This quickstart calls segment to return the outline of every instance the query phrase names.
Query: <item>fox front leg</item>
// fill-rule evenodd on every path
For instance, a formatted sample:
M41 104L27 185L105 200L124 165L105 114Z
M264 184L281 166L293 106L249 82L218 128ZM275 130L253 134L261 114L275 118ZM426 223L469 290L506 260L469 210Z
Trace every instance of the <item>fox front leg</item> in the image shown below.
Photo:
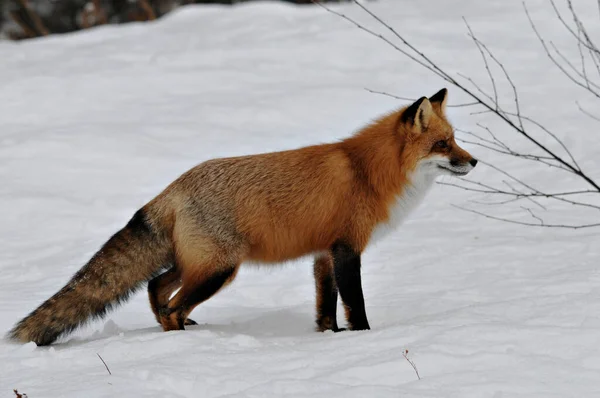
M366 314L361 281L361 275L360 271L361 265L361 260L360 253L356 252L351 246L343 243L337 243L332 246L331 252L334 264L334 274L338 290L345 308L347 322L349 330L366 330L370 329Z

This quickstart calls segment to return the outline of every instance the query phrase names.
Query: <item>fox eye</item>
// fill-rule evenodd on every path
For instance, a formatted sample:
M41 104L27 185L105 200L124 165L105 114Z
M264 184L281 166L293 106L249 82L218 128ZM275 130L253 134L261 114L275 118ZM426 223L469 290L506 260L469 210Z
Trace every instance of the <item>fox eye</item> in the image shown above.
M437 142L436 142L434 146L435 148L444 149L448 148L448 145L446 141L445 140L441 140Z

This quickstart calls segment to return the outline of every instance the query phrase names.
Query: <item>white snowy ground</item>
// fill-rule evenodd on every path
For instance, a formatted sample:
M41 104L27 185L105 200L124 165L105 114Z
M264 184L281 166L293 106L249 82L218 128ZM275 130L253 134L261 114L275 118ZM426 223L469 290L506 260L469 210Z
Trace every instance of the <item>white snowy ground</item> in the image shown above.
M600 230L543 230L500 223L458 210L450 204L468 205L473 193L438 185L402 228L366 252L363 261L363 280L371 332L313 333L314 293L310 258L275 268L245 268L230 288L196 309L192 317L201 324L184 332L163 333L156 325L142 291L117 311L49 348L0 341L0 396L11 396L13 387L31 397L368 397L600 397ZM374 117L404 103L364 91L365 87L411 97L430 95L446 84L383 44L322 9L263 2L232 7L185 7L155 23L103 27L85 32L18 43L0 42L0 331L3 335L13 324L56 291L132 213L188 168L209 158L285 149L343 138ZM470 75L485 84L486 74L462 21L462 15L505 63L521 90L524 112L553 127L568 142L584 169L600 179L598 125L577 111L575 99L587 105L590 98L565 79L549 62L527 23L520 1L387 1L366 3L449 70ZM531 177L544 187L573 185L530 163L527 168L471 147L473 153ZM527 1L534 17L546 34L562 38L546 1ZM509 138L510 132L488 115L476 120L465 107L449 109L455 127L468 128L481 119ZM547 215L561 221L578 222L598 215L564 206ZM488 169L479 166L471 176L484 181L497 177ZM337 8L374 26L354 5ZM401 354L405 348L420 371L421 381ZM467 100L451 87L451 104ZM499 208L492 211L520 218L513 210ZM510 92L504 89L500 98L510 104ZM97 355L102 355L113 375L109 375ZM598 18L591 0L588 16Z

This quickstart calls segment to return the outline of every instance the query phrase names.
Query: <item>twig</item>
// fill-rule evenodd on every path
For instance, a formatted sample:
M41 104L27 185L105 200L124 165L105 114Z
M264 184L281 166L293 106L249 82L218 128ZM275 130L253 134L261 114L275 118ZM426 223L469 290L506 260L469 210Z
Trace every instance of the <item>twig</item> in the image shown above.
M405 46L417 55L411 54L394 43L389 39L365 27L361 24L353 19L345 15L330 9L317 1L312 1L329 12L339 16L348 21L360 29L384 41L398 51L455 86L493 113L507 124L513 129L547 154L552 157L559 163L570 169L581 178L600 192L600 186L591 178L576 166L570 163L558 155L531 135L527 131L522 124L522 119L525 120L520 113L520 107L516 88L506 69L489 50L486 46L481 43L483 48L494 61L501 68L515 95L516 113L511 113L502 111L497 108L497 104L491 104L485 101L471 90L467 88L442 69L426 55L415 47L388 24L372 12L365 6L356 0L351 0L360 8L394 34ZM516 115L518 119L518 125L511 119L509 115ZM488 94L486 97L491 98Z
M510 85L512 89L515 103L516 111L515 117L516 116L520 126L521 131L525 131L522 121L518 92L516 86L513 81L508 72L504 66L495 56L487 46L474 36L470 27L465 18L464 20L469 30L472 39L478 43L478 47L483 48L488 55L497 65L502 71L506 79ZM498 104L497 98L494 103Z
M580 229L596 227L600 227L600 223L594 223L578 225L556 224L544 224L524 222L495 216L494 216L475 210L466 208L456 205L452 205L452 206L461 210L473 213L482 216L486 218L497 220L520 225L551 228L557 228Z
M525 210L535 219L542 225L544 224L544 222L539 216L535 215L531 209L521 206L521 209Z
M527 17L534 32L540 42L546 53L555 66L559 68L564 75L577 85L585 89L600 99L600 93L592 89L586 84L581 82L575 78L554 58L550 52L548 47L544 39L543 39L531 17L528 9L525 3L523 1L523 6ZM580 42L582 41L577 35L566 23L562 18L553 1L551 2L560 20L563 24L574 37ZM584 46L589 47L588 45L584 44Z
M559 20L570 34L577 40L581 40L581 39L570 26L566 22L562 16L556 5L554 0L550 0L550 3L554 10L556 15ZM600 54L600 50L596 47L587 42L583 42L582 44L592 51L597 54ZM570 8L573 13L574 11L571 6Z
M541 192L537 193L535 192L523 194L516 194L512 192L505 191L494 188L488 189L489 190L468 187L459 184L446 182L442 181L438 181L437 184L441 185L452 186L460 188L465 190L470 191L488 194L494 194L515 196L522 197L543 197L548 198L556 196L568 196L572 195L593 194L598 194L598 191L587 190L573 191L563 192L543 193ZM474 184L481 184L478 182L465 179L461 179L461 181Z
M97 355L100 359L104 365L110 376L111 374L112 376L112 374L109 368L106 363L100 355L98 352Z
M378 91L367 88L365 88L365 90L371 93L378 94L386 96L397 99L402 100L413 102L417 100L416 99L405 97L397 96L386 92ZM446 105L446 107L466 107L478 105L480 104L477 102L470 102L468 103L462 103L450 105L450 104Z
M479 41L475 37L472 30L465 17L462 18L469 32L469 35L472 39L481 55L489 78L492 84L494 95L494 103L497 104L499 103L498 98L498 94L496 85L494 77L489 67L488 61L486 56L481 46Z
M563 149L567 154L573 163L574 166L567 164L574 173L579 175L583 178L588 178L583 173L579 165L573 155L570 151L566 146L563 141L559 139L557 135L540 123L526 116L521 116L522 119L528 122L533 124L542 130L548 135L554 139ZM592 181L592 186L596 183ZM600 187L595 186L599 189L597 190L600 191ZM553 158L558 159L554 155ZM510 112L505 112L510 115Z
M310 0L315 4L319 6L328 12L346 20L354 25L359 29L364 31L369 34L382 40L392 47L412 60L417 63L441 77L444 78L444 76L433 68L406 51L404 50L382 35L375 32L365 27L359 23L350 18L344 14L340 13L329 8L324 5L318 0Z
M411 365L415 372L419 380L421 380L418 370L414 362L408 357L408 353L409 353L408 349L405 349L403 353L403 356L406 360Z
M600 121L600 117L596 116L592 114L588 111L584 110L580 104L578 103L580 102L576 102L577 106L578 106L579 110L587 116L597 121Z
M515 84L505 65L494 55L489 47L476 37L474 32L465 19L469 36L475 44L482 58L492 85L492 94L485 90L471 78L459 73L455 75L461 78L460 82L443 69L424 53L420 51L396 30L367 8L365 4L356 0L350 0L395 37L391 38L365 27L355 20L317 3L322 8L348 21L358 28L382 40L393 48L433 73L461 90L475 101L464 106L480 106L485 109L471 114L491 113L495 115L514 131L524 138L536 148L532 154L514 149L495 135L488 127L479 125L488 133L490 138L469 132L464 132L475 139L456 138L464 142L484 148L501 154L535 162L567 172L578 177L594 188L587 190L583 189L561 192L554 194L541 191L528 181L491 164L479 161L509 178L501 182L507 187L499 188L494 186L462 179L463 183L474 184L474 187L461 184L440 183L486 194L497 194L506 197L499 204L527 200L546 211L546 207L539 201L552 200L593 209L600 210L600 206L580 200L577 195L600 193L600 184L582 170L573 154L561 139L553 132L537 121L522 114L519 93ZM600 85L590 80L584 49L588 51L600 76L600 52L591 39L585 27L576 14L571 0L566 0L577 29L571 28L562 17L553 0L550 1L560 20L577 41L581 66L577 66L572 62L550 41L550 48L543 39L524 4L525 12L534 31L553 63L575 82L593 93ZM501 107L499 96L499 82L493 73L492 62L499 68L512 91L515 109L511 110ZM529 208L521 207L537 222L529 222L506 219L505 221L521 225L570 228L574 229L600 226L600 222L578 225L547 224ZM536 136L539 130L561 146L558 151ZM412 99L369 90L368 91L403 100ZM502 218L468 209L464 209L490 218L505 220ZM578 104L582 112L589 116L595 116L588 113Z

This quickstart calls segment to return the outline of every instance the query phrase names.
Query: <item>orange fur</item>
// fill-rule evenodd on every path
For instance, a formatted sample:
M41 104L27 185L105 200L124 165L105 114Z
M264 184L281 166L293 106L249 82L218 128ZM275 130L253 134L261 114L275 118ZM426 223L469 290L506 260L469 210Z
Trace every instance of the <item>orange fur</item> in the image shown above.
M356 250L361 251L367 246L372 231L377 224L387 219L390 202L401 193L418 161L430 154L441 154L458 157L461 161L468 161L472 156L455 145L452 128L442 114L432 114L426 132L416 134L411 127L399 121L403 108L376 121L349 138L338 143L313 146L294 150L241 157L212 160L202 164L184 174L145 208L162 218L174 217L175 244L181 256L186 256L187 246L181 239L204 239L215 242L215 248L194 249L194 254L205 258L221 248L235 249L234 258L239 261L280 262L315 252L327 251L336 240L348 241ZM206 228L197 218L230 219L232 227L228 237L220 236L219 226ZM188 205L189 198L203 197L206 191L220 204L210 208L200 201ZM432 144L441 138L450 140L451 149L430 151ZM219 182L206 174L219 174ZM231 245L230 237L238 237Z
M152 280L149 291L152 309L165 330L182 329L191 310L233 280L241 263L247 261L270 263L287 261L307 254L329 252L335 244L343 244L341 254L361 253L367 246L375 229L386 223L397 223L421 198L438 173L467 173L477 162L454 142L453 131L445 116L446 89L428 99L423 97L413 104L384 116L343 141L279 152L207 161L186 172L143 208L130 223L99 252L62 291L21 322L11 333L13 338L45 345L81 324L91 315L101 316L111 304L124 298L138 284L153 277L167 266L173 267L169 273ZM321 255L315 265L316 287L331 290L318 297L318 308L331 308L329 300L337 295L331 256ZM334 314L323 314L323 327L336 328ZM64 314L61 320L68 327L62 327L55 313ZM78 297L88 297L90 302L77 303ZM145 264L132 263L137 258L147 260ZM181 285L180 291L171 299L170 294ZM119 271L125 279L119 280ZM368 327L365 317L363 326Z

